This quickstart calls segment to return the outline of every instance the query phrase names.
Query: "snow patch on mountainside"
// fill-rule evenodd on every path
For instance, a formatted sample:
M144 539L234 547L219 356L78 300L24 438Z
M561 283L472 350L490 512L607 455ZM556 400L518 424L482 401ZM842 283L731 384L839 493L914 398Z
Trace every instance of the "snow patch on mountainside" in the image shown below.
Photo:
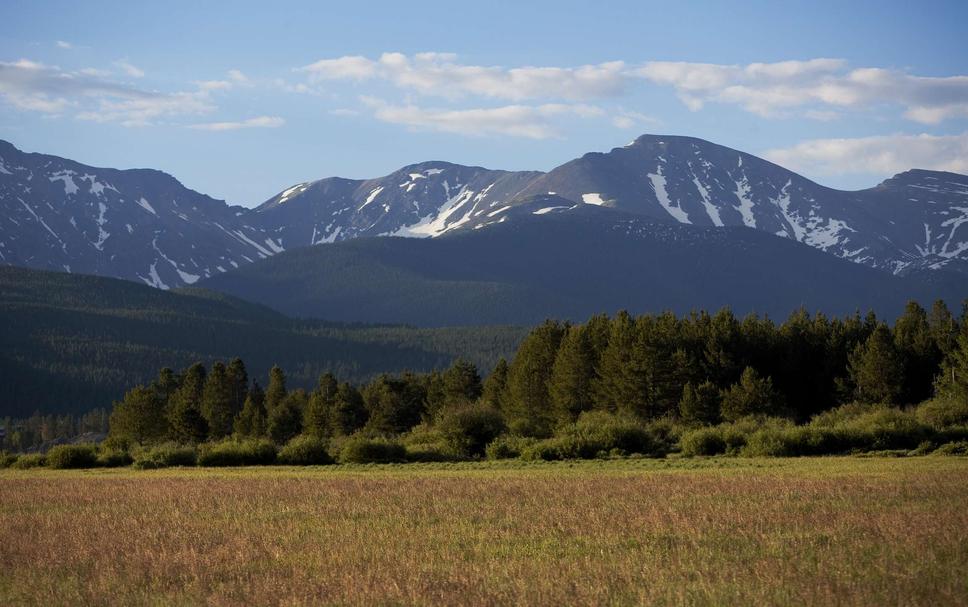
M647 175L651 182L658 201L672 217L681 223L688 224L692 224L687 215L681 208L677 202L674 206L671 200L666 189L667 182L663 174L661 164L657 169L657 173Z
M600 206L604 205L606 201L602 199L601 194L596 192L591 193L585 193L581 195L582 201L586 204L588 204ZM553 194L550 191L549 194Z

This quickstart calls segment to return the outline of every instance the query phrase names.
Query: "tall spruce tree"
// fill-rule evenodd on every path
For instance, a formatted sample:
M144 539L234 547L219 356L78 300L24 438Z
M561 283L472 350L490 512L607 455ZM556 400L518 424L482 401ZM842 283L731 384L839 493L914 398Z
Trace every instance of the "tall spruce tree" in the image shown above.
M234 406L235 388L224 364L220 362L215 362L206 378L201 403L201 412L207 423L210 437L217 439L231 434L233 423L238 412Z
M526 435L545 436L550 434L554 424L554 413L548 387L548 382L564 330L562 325L554 321L546 321L531 331L521 344L508 370L507 395L503 411L513 432Z
M444 397L449 401L458 401L462 403L467 403L475 401L481 396L482 390L481 378L475 365L463 359L458 359L441 375Z
M320 377L316 389L310 394L303 417L303 429L304 433L323 438L333 435L332 420L338 394L338 382L332 373L327 372Z
M265 392L265 405L267 410L270 414L276 408L281 405L287 396L286 377L282 369L275 364L270 370L269 377L269 382Z
M483 383L482 400L484 403L500 411L503 407L507 388L507 379L509 366L505 358L501 357L496 364L494 368Z
M364 427L368 420L368 413L362 396L358 390L348 383L344 382L339 385L330 420L330 427L335 435L348 435Z
M910 403L920 402L930 397L933 389L933 383L943 356L930 327L927 312L916 302L911 301L906 305L905 312L897 320L894 327L895 345L903 366L905 382L901 397L903 402Z
M903 363L896 349L891 331L885 324L878 324L864 343L857 346L849 358L849 372L854 388L854 397L861 402L870 403L900 404L904 390Z
M955 343L944 360L936 383L938 394L964 404L968 404L968 323L964 323L961 327Z
M235 434L245 437L252 437L256 438L266 436L268 423L268 416L265 406L265 395L258 383L254 382L246 397L242 410L236 418L234 425Z
M557 353L549 380L549 391L556 418L563 421L573 422L581 412L591 410L594 404L593 384L595 380L595 368L596 358L589 332L582 326L572 326L566 332Z
M234 414L238 414L242 409L247 396L249 381L248 374L244 363L241 359L236 357L229 364L226 371L232 394L232 407Z
M201 411L201 403L206 377L205 367L200 363L196 363L189 367L183 376L181 384L169 401L168 414L169 430L173 440L185 443L203 442L208 436L208 425Z
M628 411L637 411L645 408L648 396L648 379L643 375L641 367L634 358L634 354L638 333L633 319L626 311L622 311L610 322L608 342L601 355L594 384L596 407L614 412L621 410Z
M287 393L282 402L268 412L267 431L270 439L279 445L284 444L302 432L303 411L309 399L303 390L298 389Z

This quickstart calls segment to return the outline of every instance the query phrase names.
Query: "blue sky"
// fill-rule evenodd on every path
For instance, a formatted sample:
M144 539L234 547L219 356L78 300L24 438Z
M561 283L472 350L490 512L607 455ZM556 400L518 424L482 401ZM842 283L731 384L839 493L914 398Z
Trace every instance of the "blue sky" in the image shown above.
M606 151L646 132L696 136L767 157L829 186L861 189L912 166L968 173L968 4L961 2L802 2L528 2L176 2L26 2L6 0L0 6L0 137L24 149L69 157L96 166L157 168L172 173L190 188L251 207L292 184L328 176L377 177L410 163L433 159L498 168L546 170L588 151Z

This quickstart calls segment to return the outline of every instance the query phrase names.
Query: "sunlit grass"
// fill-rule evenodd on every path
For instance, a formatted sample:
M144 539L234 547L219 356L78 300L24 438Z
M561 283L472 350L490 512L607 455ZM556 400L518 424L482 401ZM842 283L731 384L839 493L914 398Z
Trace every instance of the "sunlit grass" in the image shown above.
M932 605L968 603L968 458L685 459L539 463L507 462L282 468L55 471L5 471L0 474L0 604L580 604L798 604Z

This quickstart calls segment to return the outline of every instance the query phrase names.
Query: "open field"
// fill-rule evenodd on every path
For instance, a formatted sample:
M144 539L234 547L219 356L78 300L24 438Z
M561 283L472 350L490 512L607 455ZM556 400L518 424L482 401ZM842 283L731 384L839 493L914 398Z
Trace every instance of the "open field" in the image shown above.
M0 471L0 604L66 605L71 604L732 604L949 605L968 603L968 458L917 458L714 459L650 460L528 464L520 462L307 468L288 468L50 471Z

